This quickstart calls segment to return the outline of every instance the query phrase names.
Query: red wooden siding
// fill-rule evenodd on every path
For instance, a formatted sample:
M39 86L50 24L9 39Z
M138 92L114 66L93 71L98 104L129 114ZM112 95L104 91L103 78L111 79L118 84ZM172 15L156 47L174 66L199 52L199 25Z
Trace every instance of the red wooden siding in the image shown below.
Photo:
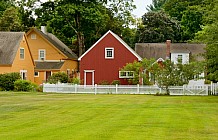
M128 82L127 81L123 79L119 79L119 70L127 63L131 63L135 60L138 61L138 58L132 53L118 40L110 33L108 33L101 41L97 43L95 47L94 47L86 54L82 58L80 62L80 77L84 82L84 70L94 70L94 84L98 84L102 81L105 80L111 83L114 80L120 80L121 84L128 84ZM114 59L105 59L105 48L114 48ZM88 85L91 82L87 82ZM87 79L86 81L91 81Z

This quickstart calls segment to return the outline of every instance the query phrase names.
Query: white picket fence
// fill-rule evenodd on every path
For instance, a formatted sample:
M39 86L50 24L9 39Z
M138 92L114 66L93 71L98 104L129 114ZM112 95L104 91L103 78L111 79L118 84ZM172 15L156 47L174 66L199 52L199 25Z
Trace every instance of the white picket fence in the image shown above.
M62 84L43 84L43 92L62 93L74 93L99 94L151 94L162 93L166 93L166 91L162 89L157 86L151 86L131 85L97 85L91 86L85 85L87 86L82 85ZM197 86L186 86L188 85L170 87L170 95L218 95L218 88L217 84L211 85L213 84L209 85Z

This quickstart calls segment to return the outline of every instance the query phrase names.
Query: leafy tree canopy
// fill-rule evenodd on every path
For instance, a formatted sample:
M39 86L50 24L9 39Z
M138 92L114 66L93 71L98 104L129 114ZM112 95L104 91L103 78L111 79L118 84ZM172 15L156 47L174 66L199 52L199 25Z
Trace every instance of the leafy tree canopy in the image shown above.
M157 43L160 42L164 42L168 39L170 39L174 42L176 42L180 40L180 24L175 20L174 20L168 16L165 12L161 11L159 12L151 12L145 13L142 17L142 24L138 27L136 35L136 42L141 42L139 43L148 42L153 42Z

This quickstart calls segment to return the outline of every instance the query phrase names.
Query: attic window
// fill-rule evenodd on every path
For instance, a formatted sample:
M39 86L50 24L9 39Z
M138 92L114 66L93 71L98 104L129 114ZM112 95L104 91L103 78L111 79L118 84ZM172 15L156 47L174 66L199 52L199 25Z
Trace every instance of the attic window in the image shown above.
M31 34L31 39L36 39L36 34Z
M114 57L114 48L105 48L105 59L113 59Z

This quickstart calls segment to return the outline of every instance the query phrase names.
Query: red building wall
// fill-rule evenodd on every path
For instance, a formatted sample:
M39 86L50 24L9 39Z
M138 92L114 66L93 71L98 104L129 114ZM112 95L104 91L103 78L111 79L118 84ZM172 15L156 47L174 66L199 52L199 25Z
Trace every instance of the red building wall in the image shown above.
M121 84L128 84L128 82L127 81L123 79L119 79L119 70L128 63L132 63L134 60L138 61L138 58L133 54L118 40L110 33L108 33L101 41L97 43L95 47L94 47L85 55L82 58L80 62L80 79L84 81L84 70L94 70L94 84L98 84L104 80L105 80L111 83L114 80L120 80ZM114 48L114 59L105 59L105 48ZM92 84L90 81L91 74L90 73L85 77L87 78L86 83L87 85Z

